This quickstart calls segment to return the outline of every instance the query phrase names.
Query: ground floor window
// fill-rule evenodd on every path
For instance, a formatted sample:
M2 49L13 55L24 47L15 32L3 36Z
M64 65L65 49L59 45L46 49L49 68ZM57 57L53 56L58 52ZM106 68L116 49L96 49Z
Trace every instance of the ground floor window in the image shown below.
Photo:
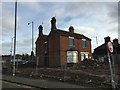
M67 63L78 63L78 51L67 51Z
M80 53L81 55L81 60L82 62L85 58L89 58L89 52L82 52Z

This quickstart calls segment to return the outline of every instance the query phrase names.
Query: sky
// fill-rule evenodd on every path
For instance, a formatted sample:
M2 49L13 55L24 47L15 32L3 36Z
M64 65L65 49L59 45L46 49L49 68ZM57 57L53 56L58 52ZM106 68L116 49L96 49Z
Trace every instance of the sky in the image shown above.
M76 33L83 34L88 37L92 39L91 43L92 45L92 51L98 46L99 46L104 43L104 37L110 36L111 37L111 41L116 38L118 39L118 2L103 2L88 2L85 0L85 2L82 0L79 2L76 0L73 2L68 2L64 0L57 2L44 2L37 0L27 1L29 0L24 0L24 2L19 0L18 4L17 13L17 20L16 45L16 53L19 54L23 54L27 53L30 54L32 47L31 42L32 44L32 24L27 25L29 24L28 23L34 22L34 53L35 51L35 42L38 36L38 29L39 25L42 25L44 30L43 29L44 34L48 35L51 29L50 21L52 17L56 17L57 28L60 29L68 31L69 27L72 26L74 27ZM2 46L2 53L0 53L0 54L5 55L5 54L9 55L10 54L11 46L13 51L13 47L14 27L14 11L15 3L11 1L12 2L8 2L8 0L3 0L5 1L1 3L2 9L2 14L0 14L1 25L0 29L2 30L0 32L2 37L0 39L1 39L0 46ZM97 37L98 44L97 45L96 38Z

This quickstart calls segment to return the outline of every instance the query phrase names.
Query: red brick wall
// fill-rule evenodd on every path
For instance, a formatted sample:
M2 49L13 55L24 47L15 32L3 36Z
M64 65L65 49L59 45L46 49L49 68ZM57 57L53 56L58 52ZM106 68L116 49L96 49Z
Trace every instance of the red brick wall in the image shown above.
M55 31L52 33L51 34L48 39L49 41L49 65L50 67L55 66L60 66L60 51L59 53L60 49L60 43L59 39L60 41L59 37L60 38L58 34L55 33Z
M44 51L45 53L44 45L45 39L42 35L41 38L40 36L36 43L36 53L38 60L39 66L44 66Z
M67 52L65 51L69 49L69 37L64 36L60 36L60 59L61 65L64 65L66 61L67 57ZM85 48L82 47L82 39L74 38L74 41L75 49L78 50L78 60L82 59L81 58L80 52L87 52L91 53L91 41L89 40L87 40L87 47Z
M69 48L68 44L69 46L69 40L68 42L69 38L65 36L60 36L60 59L61 65L64 65L66 62L67 58L66 54L66 50L70 49Z
M87 47L83 48L82 45L82 39L79 39L79 45L80 43L79 47L81 48L77 48L80 50L78 51L85 52L86 52L86 51L91 53L91 41L87 39Z

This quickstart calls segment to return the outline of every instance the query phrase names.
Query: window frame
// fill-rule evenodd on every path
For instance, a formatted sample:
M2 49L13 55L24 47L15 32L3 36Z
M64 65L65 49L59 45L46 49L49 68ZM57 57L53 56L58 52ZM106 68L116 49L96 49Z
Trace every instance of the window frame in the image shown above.
M85 48L87 47L87 40L86 39L82 39L82 47Z
M67 51L67 63L78 63L78 51Z
M75 45L74 41L74 37L69 36L69 47L74 47Z
M48 42L46 40L44 43L44 49L45 49L44 53L47 54L49 52L47 50L48 46Z

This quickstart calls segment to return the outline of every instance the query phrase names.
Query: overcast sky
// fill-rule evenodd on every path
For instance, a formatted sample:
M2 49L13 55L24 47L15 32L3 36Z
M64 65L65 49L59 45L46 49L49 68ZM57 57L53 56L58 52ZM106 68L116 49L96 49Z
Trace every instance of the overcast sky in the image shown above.
M57 28L62 29L68 31L69 26L72 25L77 33L82 34L92 39L92 51L96 46L97 48L96 37L97 35L98 45L98 46L104 43L104 37L109 36L111 37L111 40L118 38L118 3L116 2L37 2L37 0L32 0L35 2L18 2L17 23L17 36L16 53L22 54L26 53L30 54L31 50L31 41L32 35L31 37L32 29L32 24L28 25L29 22L33 21L34 23L34 49L35 47L35 42L38 36L38 27L41 23L43 26L44 30L44 34L46 34L48 35L51 29L50 22L51 18L55 16L56 16L57 24ZM14 36L14 2L2 2L2 15L0 15L0 19L2 20L2 39L0 43L1 46L2 44L2 54L10 54L11 46L11 41Z

